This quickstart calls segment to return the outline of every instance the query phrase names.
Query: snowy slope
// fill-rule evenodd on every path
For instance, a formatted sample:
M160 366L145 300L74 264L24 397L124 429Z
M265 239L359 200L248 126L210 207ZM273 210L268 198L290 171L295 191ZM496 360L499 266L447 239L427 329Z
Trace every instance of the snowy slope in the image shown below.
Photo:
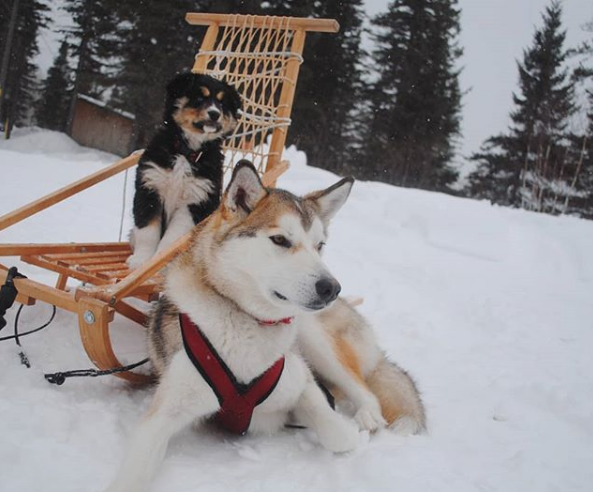
M593 483L593 254L593 223L567 217L557 218L494 207L486 203L360 181L333 226L325 258L347 294L365 296L361 311L373 322L383 348L416 378L428 410L429 430L425 435L402 438L385 431L369 438L355 453L336 457L320 448L307 431L289 431L273 437L232 438L212 430L188 431L174 439L153 490L157 492L300 491L458 491L589 491ZM41 373L55 370L91 367L81 348L74 316L61 312L46 331L22 340L34 367L29 370L20 365L14 343L0 343L0 492L100 492L115 471L131 428L149 403L150 390L133 390L115 378L69 380L62 388L46 384ZM108 164L110 156L79 147L60 134L28 130L17 132L11 142L0 141L0 214ZM124 176L118 176L69 202L0 233L0 242L118 240ZM336 176L304 165L304 155L288 149L293 166L279 185L300 193L331 184ZM142 358L144 351L141 330L120 319L115 322L117 351L126 362ZM49 317L50 308L40 304L23 310L21 329L36 327ZM131 180L129 178L124 231L130 227ZM51 278L29 266L21 269L30 276ZM18 264L17 259L3 259L0 263Z

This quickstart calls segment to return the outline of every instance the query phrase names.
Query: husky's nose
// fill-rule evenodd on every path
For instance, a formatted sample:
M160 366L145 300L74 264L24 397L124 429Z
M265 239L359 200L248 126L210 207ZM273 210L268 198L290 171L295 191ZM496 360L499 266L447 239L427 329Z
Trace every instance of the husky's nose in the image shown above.
M216 121L218 120L220 116L220 112L216 110L209 110L207 113L209 117L212 121Z
M341 286L335 279L331 278L322 278L321 280L317 281L315 285L316 291L321 300L322 300L326 303L329 303L336 299L341 290Z

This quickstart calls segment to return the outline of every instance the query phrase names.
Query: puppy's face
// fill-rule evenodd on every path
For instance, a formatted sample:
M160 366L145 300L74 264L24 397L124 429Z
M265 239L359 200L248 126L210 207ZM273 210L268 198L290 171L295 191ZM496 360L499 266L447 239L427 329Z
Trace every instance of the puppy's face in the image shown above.
M237 126L238 115L241 105L240 97L236 90L226 83L217 80L209 76L188 73L177 76L170 82L167 88L167 96L166 121L172 120L189 135L198 135L201 139L212 140L223 137L231 133Z

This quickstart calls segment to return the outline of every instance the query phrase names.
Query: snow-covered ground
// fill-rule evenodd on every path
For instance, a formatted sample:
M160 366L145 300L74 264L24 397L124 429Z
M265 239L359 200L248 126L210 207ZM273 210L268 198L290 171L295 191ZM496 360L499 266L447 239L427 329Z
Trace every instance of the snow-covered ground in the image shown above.
M568 217L557 218L495 207L486 203L370 182L357 182L349 201L334 222L325 258L347 294L366 298L360 309L373 323L384 350L414 376L424 395L430 425L427 434L403 438L384 431L367 439L356 452L338 457L320 448L308 432L291 430L272 437L233 438L212 430L188 431L173 440L153 490L157 492L222 491L328 491L441 491L591 491L593 482L593 223ZM149 403L150 391L132 389L116 378L72 379L60 388L44 382L43 372L90 367L79 340L75 316L60 311L49 328L22 341L33 368L22 367L13 342L0 342L0 492L97 492L106 485L119 463L131 429ZM0 142L0 215L107 164L113 157L78 146L61 134L31 130L17 131L13 140ZM124 181L123 174L1 233L0 242L118 241ZM306 166L304 156L289 148L292 167L278 184L300 194L335 182L335 175ZM117 318L113 328L117 351L125 361L135 361L145 355L141 329ZM23 310L21 329L36 327L50 317L51 307L40 304ZM1 258L2 264L16 264L33 278L51 280L51 276L10 258ZM129 230L132 174L128 182L124 229ZM3 334L12 330L13 309Z

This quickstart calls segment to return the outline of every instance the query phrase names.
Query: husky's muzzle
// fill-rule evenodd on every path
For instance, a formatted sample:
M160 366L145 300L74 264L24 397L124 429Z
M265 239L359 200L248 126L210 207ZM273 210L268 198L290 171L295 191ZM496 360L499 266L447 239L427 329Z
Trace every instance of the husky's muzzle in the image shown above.
M316 281L315 287L317 298L314 302L308 305L307 308L314 310L319 310L325 308L337 298L341 290L341 286L338 281L333 278L326 277Z

